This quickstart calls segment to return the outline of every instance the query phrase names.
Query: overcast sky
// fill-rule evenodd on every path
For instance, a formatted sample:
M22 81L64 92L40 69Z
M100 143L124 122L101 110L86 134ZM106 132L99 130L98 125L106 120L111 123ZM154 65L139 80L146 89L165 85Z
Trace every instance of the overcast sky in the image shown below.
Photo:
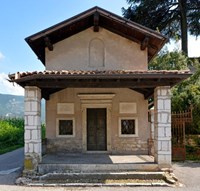
M31 49L24 40L24 38L71 17L84 11L95 6L101 7L109 11L122 16L121 9L123 7L127 7L126 0L66 0L1 0L0 13L0 20L1 18L0 27L0 93L8 94L22 95L24 91L21 88L6 81L7 74L12 73L19 71L27 71L44 70L43 64L38 60L36 56ZM195 38L190 38L189 45L189 56L200 56L200 44L200 40L196 41ZM175 47L171 46L171 50Z

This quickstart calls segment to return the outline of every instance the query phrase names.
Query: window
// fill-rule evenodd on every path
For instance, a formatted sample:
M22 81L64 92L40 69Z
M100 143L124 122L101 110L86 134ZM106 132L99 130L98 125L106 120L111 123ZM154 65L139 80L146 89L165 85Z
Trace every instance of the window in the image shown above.
M63 118L65 119L57 119L57 136L60 137L73 137L75 136L74 127L74 119L70 118L70 119Z
M134 137L138 136L137 120L136 118L129 118L123 117L125 118L120 118L119 121L119 135L122 137Z

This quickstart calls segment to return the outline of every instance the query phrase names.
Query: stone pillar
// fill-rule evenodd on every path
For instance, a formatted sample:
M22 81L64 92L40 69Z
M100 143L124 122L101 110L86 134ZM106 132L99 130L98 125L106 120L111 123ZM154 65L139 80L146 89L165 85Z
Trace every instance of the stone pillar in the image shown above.
M161 168L164 167L171 167L171 116L171 93L170 88L169 86L165 86L163 87L159 87L155 88L154 93L154 128L155 156L155 160Z
M38 87L32 86L26 86L25 89L25 109L24 113L25 121L25 132L24 136L25 144L24 150L25 148L24 171L26 173L32 173L36 171L38 163L41 161L41 152L42 154L41 147L41 91Z

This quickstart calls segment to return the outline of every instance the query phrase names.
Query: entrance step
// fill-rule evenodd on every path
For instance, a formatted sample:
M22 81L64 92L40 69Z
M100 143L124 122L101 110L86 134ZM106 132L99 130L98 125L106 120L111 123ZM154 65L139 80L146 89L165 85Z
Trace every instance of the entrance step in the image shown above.
M168 184L165 180L165 173L163 172L111 172L109 173L50 173L40 176L39 176L27 184L30 186L168 186Z
M107 172L105 173L112 172L119 172L142 171L149 171L154 172L159 171L158 165L156 164L151 164L145 163L137 164L139 163L135 164L39 164L38 167L38 173L42 175L42 174L53 173L81 173L102 172Z

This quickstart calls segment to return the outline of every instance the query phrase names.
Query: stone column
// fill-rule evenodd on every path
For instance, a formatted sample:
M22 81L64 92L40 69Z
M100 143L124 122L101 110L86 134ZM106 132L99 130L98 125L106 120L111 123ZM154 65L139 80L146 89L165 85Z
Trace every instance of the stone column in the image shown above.
M31 173L36 171L38 163L41 161L41 152L42 154L41 147L41 91L38 87L32 86L26 86L25 89L25 109L24 113L25 121L25 132L24 137L25 141L25 145L24 150L25 148L24 172L27 173Z
M155 156L155 160L161 168L164 167L171 167L171 94L170 87L168 86L162 86L164 87L159 87L155 88L154 93L154 128Z

